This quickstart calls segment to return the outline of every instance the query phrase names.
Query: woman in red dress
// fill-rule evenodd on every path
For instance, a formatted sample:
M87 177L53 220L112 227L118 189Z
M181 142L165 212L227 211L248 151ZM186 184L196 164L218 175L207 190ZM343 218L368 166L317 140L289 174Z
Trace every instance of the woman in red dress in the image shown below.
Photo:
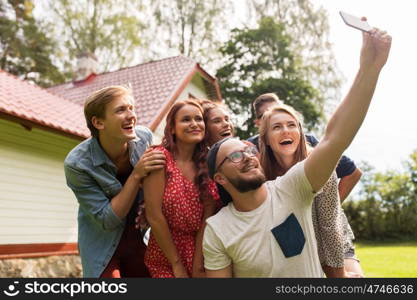
M192 100L175 102L168 114L162 144L155 148L164 152L166 159L166 169L151 172L143 182L147 218L151 228L151 234L145 256L145 263L152 277L205 277L202 250L202 241L205 219L214 214L219 205L219 199L214 182L209 179L206 163L207 147L205 139L205 127L202 108L198 103Z

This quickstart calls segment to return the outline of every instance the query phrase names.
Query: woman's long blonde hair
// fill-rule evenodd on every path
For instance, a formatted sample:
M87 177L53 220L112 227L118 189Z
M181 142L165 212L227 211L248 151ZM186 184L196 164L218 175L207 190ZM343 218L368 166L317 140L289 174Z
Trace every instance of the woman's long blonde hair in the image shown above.
M308 154L308 150L302 124L302 115L292 107L284 104L278 104L278 105L270 107L263 115L260 126L259 133L260 131L259 137L260 159L261 165L264 170L267 180L272 180L279 176L286 174L287 169L278 162L275 157L272 149L267 142L267 135L272 115L278 112L283 112L288 114L296 120L300 135L300 141L295 154L295 161L298 162L304 160Z

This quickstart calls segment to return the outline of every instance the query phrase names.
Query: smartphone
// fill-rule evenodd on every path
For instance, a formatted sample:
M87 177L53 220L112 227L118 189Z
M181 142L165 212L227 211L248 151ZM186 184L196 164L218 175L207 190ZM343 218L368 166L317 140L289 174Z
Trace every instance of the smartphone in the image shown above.
M360 30L363 31L368 32L373 28L365 21L364 21L357 17L342 11L339 12L343 20L346 24L347 25Z

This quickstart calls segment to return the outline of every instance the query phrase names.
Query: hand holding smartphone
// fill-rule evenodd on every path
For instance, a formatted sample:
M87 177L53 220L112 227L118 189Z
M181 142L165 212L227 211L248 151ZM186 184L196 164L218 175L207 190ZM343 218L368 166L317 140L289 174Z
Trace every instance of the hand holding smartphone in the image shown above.
M369 32L372 28L366 21L364 21L357 17L342 11L339 12L343 20L346 24L347 25L365 32Z

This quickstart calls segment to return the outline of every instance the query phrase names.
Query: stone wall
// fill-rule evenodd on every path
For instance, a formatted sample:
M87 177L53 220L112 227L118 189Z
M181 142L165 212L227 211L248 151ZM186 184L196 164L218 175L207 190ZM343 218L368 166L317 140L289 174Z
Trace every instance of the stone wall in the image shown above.
M78 255L69 255L67 256L54 256L37 258L17 259L4 259L0 260L0 278L8 278L12 277L25 278L67 278L82 277L82 270L80 258Z

